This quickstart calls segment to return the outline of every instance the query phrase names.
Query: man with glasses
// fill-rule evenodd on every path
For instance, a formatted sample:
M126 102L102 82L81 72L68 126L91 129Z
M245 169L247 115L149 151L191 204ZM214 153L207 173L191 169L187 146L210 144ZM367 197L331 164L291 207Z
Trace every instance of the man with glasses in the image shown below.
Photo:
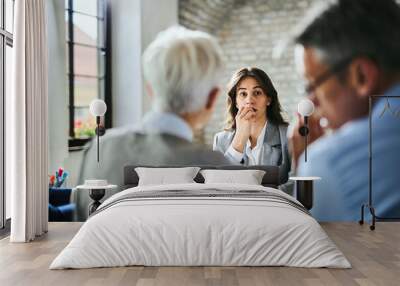
M313 142L308 151L308 161L304 162L302 156L304 140L298 132L299 122L290 139L298 176L318 176L323 179L315 183L313 215L320 221L356 221L360 219L360 206L368 201L369 159L369 123L368 119L369 99L373 95L372 115L373 145L372 149L373 163L373 173L372 182L374 206L377 215L383 217L400 217L400 117L395 115L400 113L400 99L392 96L400 96L400 15L400 6L393 0L338 0L324 2L317 5L297 28L294 38L296 45L296 61L308 84L306 88L309 98L315 103L316 111L309 121L310 126L309 141ZM329 135L324 135L324 129L319 125L322 117L333 132Z

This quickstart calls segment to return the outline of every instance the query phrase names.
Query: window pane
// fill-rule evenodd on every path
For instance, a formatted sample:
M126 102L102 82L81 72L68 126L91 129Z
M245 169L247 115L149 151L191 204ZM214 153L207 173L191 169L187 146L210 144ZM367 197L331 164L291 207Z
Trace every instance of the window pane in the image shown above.
M11 95L12 71L12 48L6 45L6 62L5 60L6 65L5 70L6 74L5 75L5 89L6 95L5 93L6 98L10 99ZM10 218L11 216L11 193L10 188L6 188L6 219Z
M103 18L105 17L106 12L107 4L105 0L98 0L98 17Z
M74 129L76 138L85 138L89 137L94 136L95 122L95 118L90 114L89 109L90 102L94 99L98 97L98 80L89 78L75 77L75 87L74 99L75 109L74 107L75 116Z
M65 80L66 84L66 94L69 100L69 75L67 75Z
M105 100L105 79L100 79L99 82L99 86L98 90L99 94L99 98Z
M11 33L13 33L13 19L14 5L14 1L12 0L5 0L5 9L6 17L5 15L6 25L6 30Z
M78 75L88 75L97 76L98 71L97 60L97 50L96 48L92 48L79 46L74 46L74 73Z
M98 32L99 44L103 46L105 45L105 39L106 29L105 24L106 20L105 18L106 14L106 10L107 6L105 1L101 0L99 0L99 9L98 14L100 18L99 19L99 25L98 23L99 28Z
M4 29L2 26L2 14L3 16L2 9L2 4L1 6L2 1L0 1L0 29Z
M90 114L89 110L89 106L84 106L86 107L75 107L74 111L75 113L74 130L76 139L77 138L86 138L91 137L95 135L95 129L96 125L95 118Z
M66 72L68 75L69 71L69 45L70 44L66 43L65 51L66 67Z
M68 11L66 11L65 14L65 39L68 40L69 38L69 28L68 23L69 25L68 16Z
M105 21L103 20L99 20L98 23L98 46L105 47L106 41L105 37L106 31Z
M5 155L4 148L5 131L4 128L5 128L3 120L0 120L0 228L3 228L5 219L3 213L5 207L4 200L4 193L8 186L3 186L6 175L4 171L9 167L4 165L4 160L5 160L3 155ZM0 55L0 64L1 62L0 69L0 118L3 118L6 109L3 105L4 100L3 99L4 96L3 91L3 81L4 77L3 72L3 64L4 60L1 53ZM4 43L2 34L0 36L0 49L1 51Z
M76 107L89 106L91 101L99 96L98 84L98 80L96 79L91 78L75 77L74 81L75 85L74 94L74 103Z
M97 38L98 20L95 18L87 16L74 13L73 15L74 31L74 42L88 44L97 46Z
M99 54L99 58L98 56L99 62L98 60L99 72L99 76L104 76L105 74L105 59L106 59L102 52L100 50Z
M94 135L95 123L95 119L89 114L89 106L91 101L96 98L104 98L104 79L98 78L104 75L105 71L105 54L100 48L105 46L103 45L104 21L99 18L103 18L104 0L72 0L73 20L74 45L73 48L74 57L73 61L74 67L74 130L76 138L82 138ZM65 16L66 28L66 36L68 41L68 13L67 11ZM67 44L66 58L67 62L67 73L69 73L68 64L68 42ZM67 9L69 4L69 0L64 0ZM87 47L83 45L89 45L94 47Z
M97 15L97 0L73 0L73 10L85 13L92 15Z

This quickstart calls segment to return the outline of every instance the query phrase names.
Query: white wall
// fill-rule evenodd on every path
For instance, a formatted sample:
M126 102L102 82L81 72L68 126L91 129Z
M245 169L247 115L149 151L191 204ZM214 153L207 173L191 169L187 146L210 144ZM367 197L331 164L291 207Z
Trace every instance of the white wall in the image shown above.
M112 85L113 107L113 125L116 127L133 124L139 121L143 115L149 108L149 101L145 95L143 86L143 79L141 67L142 62L141 57L144 50L154 38L158 32L174 24L178 23L178 0L120 0L111 2L112 20Z
M64 160L68 157L68 97L66 85L66 63L65 56L66 52L65 33L65 4L64 0L49 0L46 2L48 45L48 54L49 58L48 65L49 74L48 83L48 102L49 150L49 174L55 172L58 168L64 164Z
M147 47L154 39L159 32L173 25L175 25L179 22L178 17L178 0L142 0L142 7L141 12L142 20L142 35L141 48L143 52ZM143 113L149 110L151 106L151 102L149 97L142 90L143 100Z
M127 125L137 122L141 117L142 113L142 102L141 93L142 89L140 63L141 49L141 22L140 17L141 5L141 1L137 0L120 0L111 2L112 44L112 88L113 110L113 126L116 127Z

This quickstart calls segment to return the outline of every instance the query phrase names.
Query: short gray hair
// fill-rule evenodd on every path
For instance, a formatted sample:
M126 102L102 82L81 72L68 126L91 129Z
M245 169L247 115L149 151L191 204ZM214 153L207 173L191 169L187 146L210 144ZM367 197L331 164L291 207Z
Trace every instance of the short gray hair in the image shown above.
M154 103L153 107L157 110L172 112L178 114L186 112L194 112L199 110L206 105L208 95L211 90L218 85L220 74L221 76L222 63L221 48L214 37L204 32L190 30L181 26L173 26L159 33L154 41L148 46L143 55L143 67L145 79L151 87L154 93Z
M322 60L327 64L331 66L340 62L345 61L358 56L364 56L374 60L385 72L400 72L400 7L394 0L326 0L315 5L296 29L293 37L293 41L306 47L313 47L321 53Z

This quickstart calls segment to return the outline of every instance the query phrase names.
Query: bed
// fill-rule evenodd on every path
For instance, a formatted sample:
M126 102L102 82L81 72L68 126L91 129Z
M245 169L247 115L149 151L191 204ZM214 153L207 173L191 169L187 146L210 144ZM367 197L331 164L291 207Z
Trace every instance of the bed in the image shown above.
M231 183L202 183L203 179L201 173L197 174L194 183L138 185L139 178L135 170L137 166L126 166L125 171L125 189L106 200L99 208L85 223L73 239L51 264L49 269L111 267L135 265L154 266L273 266L351 268L350 264L343 254L330 239L317 222L301 204L292 197L275 188L279 183L279 169L271 166L255 167L266 171L260 185ZM202 169L240 169L240 166L202 166Z

